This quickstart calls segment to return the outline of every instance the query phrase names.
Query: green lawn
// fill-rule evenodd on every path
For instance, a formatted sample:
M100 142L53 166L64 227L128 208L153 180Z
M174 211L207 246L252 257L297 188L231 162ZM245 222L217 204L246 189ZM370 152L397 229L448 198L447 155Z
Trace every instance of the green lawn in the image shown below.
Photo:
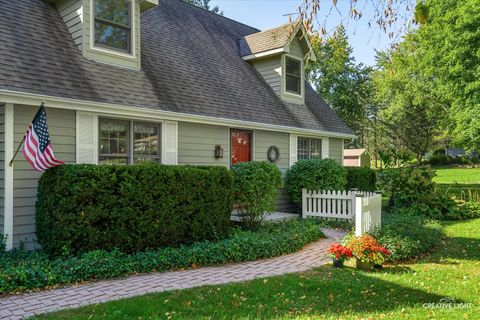
M449 167L439 167L434 169L437 175L433 180L437 183L437 189L466 200L480 201L480 168L471 168Z
M449 167L441 167L437 168L433 168L437 175L434 179L435 183L446 184L456 183L465 184L480 184L480 168L471 168Z
M449 238L440 244L435 253L415 264L404 264L388 267L381 272L371 273L348 268L337 270L328 265L309 272L252 281L244 283L220 286L210 286L186 290L154 294L92 306L70 311L64 311L40 317L42 319L259 319L429 319L477 319L480 312L480 219L445 224ZM450 297L461 303L468 303L467 308L423 308L425 303L435 304L445 297Z

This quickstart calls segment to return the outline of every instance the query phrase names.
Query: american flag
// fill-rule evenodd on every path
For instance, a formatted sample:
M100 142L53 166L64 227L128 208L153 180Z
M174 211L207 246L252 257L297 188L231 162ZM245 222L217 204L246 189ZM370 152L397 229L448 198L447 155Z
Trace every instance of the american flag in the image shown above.
M56 159L53 150L48 130L46 113L43 102L29 127L29 128L24 137L23 152L25 158L35 170L42 172L49 168L63 164L64 162Z

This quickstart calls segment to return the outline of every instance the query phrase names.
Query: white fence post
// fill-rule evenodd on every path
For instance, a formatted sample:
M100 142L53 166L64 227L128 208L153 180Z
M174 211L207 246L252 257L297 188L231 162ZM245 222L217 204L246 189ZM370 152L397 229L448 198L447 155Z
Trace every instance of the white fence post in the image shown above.
M360 236L362 235L364 230L363 221L363 203L364 195L358 193L354 195L355 199L354 204L355 202L355 213L354 211L355 217L355 236Z
M306 218L307 204L307 191L306 189L302 189L302 218Z
M375 191L375 193L378 198L379 203L377 203L378 211L379 211L377 216L376 219L376 227L381 228L381 222L382 218L381 220L382 212L382 192L379 190Z
M355 197L359 190L360 189L355 188L351 188L353 189L350 189L349 194L351 197L351 207L352 211L351 212L353 220L355 219L356 209L356 204Z

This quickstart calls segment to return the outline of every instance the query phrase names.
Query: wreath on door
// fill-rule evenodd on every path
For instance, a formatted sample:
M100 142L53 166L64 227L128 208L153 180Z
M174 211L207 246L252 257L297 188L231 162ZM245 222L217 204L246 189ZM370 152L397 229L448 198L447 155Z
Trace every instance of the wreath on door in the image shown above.
M279 150L277 146L270 146L267 152L267 157L269 161L274 163L278 161L280 154Z

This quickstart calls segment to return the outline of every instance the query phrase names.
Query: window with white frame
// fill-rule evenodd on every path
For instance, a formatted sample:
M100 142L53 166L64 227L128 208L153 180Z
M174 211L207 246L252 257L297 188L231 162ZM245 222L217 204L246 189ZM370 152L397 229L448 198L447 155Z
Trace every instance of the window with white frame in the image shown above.
M285 88L286 92L295 94L300 95L302 94L301 89L301 61L296 59L291 58L287 56L285 58Z
M103 118L99 120L99 164L130 164L144 161L161 162L160 135L160 124L154 123L138 122L114 119L107 119Z
M132 2L129 0L94 0L94 35L95 45L122 52L131 53L132 21Z
M307 138L299 137L297 143L297 160L322 159L322 140L320 139Z

